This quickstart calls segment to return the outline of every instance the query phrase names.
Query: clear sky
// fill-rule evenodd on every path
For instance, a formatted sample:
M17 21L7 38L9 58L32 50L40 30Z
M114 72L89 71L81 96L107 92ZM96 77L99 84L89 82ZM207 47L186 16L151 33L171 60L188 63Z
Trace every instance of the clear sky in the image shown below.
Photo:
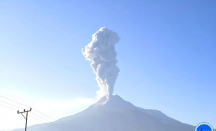
M85 60L80 50L87 45L91 40L91 35L96 32L99 28L105 26L118 33L121 39L116 47L118 63L120 71L115 87L114 93L137 106L149 109L156 109L175 119L188 124L196 125L201 122L209 122L216 129L216 24L216 0L161 0L121 1L107 0L89 1L67 0L63 1L57 0L51 1L47 0L25 1L21 0L17 1L2 0L0 5L0 95L1 95L36 108L56 119L79 112L93 103L96 97L96 91L99 90L93 71L90 66L90 62ZM16 111L0 106L0 124L0 129L8 129L20 127L24 127L24 120L21 115L17 115ZM30 125L38 122L30 119Z

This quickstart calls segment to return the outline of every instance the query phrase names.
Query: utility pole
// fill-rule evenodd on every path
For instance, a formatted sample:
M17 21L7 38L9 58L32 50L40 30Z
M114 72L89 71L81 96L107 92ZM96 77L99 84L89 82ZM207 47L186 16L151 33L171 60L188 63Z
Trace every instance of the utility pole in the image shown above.
M25 118L26 122L25 127L25 131L27 131L27 126L28 112L29 112L33 109L31 107L30 110L25 110L25 108L23 112L19 112L19 111L18 109L17 113L20 114ZM26 116L23 115L23 113L26 113Z

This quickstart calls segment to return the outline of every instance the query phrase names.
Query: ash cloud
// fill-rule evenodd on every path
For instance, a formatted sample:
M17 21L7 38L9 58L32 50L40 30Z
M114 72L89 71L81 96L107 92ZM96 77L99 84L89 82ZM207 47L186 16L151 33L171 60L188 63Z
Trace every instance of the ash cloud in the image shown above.
M85 58L90 61L91 61L91 66L93 70L96 75L96 79L98 83L98 85L100 89L97 93L99 98L105 96L109 97L113 93L114 89L114 85L118 75L119 71L120 71L117 65L117 60L116 58L117 54L115 50L115 46L119 41L120 39L117 33L110 30L106 27L101 27L96 33L92 35L92 41L86 46L82 49L82 53Z

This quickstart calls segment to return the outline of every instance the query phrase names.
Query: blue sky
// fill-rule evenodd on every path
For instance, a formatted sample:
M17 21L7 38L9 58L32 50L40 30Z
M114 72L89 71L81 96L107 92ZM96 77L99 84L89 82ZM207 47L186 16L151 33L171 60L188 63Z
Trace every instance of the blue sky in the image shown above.
M0 30L0 94L20 101L25 100L30 106L32 101L55 100L63 100L68 101L80 98L95 99L98 88L94 73L90 66L90 62L85 60L81 51L91 40L91 35L96 32L99 28L105 26L118 33L121 39L116 47L118 63L120 71L115 87L114 93L137 106L149 109L156 109L161 111L173 118L185 123L196 125L201 122L209 122L216 129L216 116L215 112L216 108L216 41L216 14L216 0L211 0L207 1L199 0L165 1L159 0L154 1L150 0L140 1L88 1L48 1L39 0L35 1L0 1ZM67 111L67 114L62 114L55 117L62 117L82 110L78 107L72 111ZM91 104L91 102L87 103L82 109ZM54 111L49 115L55 115Z

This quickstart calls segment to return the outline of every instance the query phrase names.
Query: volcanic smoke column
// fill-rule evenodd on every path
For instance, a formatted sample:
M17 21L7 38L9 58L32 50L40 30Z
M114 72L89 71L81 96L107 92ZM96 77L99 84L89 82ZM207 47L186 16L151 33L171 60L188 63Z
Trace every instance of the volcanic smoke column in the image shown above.
M113 93L115 81L116 81L119 71L120 71L117 65L117 60L116 58L117 54L115 50L115 44L119 43L120 37L119 39L118 34L110 30L106 27L101 27L96 33L92 35L92 41L86 46L82 50L83 55L87 60L91 61L91 66L93 70L96 75L96 79L100 88L100 89L97 93L99 97L100 98L106 95L108 98Z

